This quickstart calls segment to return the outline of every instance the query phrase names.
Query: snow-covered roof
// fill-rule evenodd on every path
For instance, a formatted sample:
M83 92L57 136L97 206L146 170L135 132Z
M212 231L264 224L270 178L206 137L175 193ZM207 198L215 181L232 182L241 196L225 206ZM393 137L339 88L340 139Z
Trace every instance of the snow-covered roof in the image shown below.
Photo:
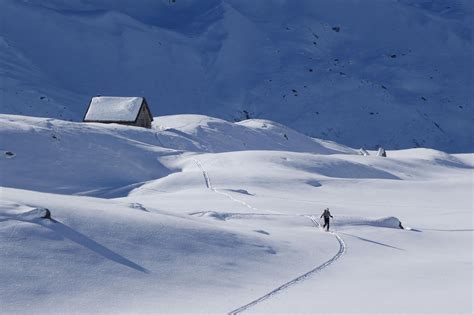
M136 120L143 102L143 97L119 97L100 96L96 97L93 97L91 101L87 112L83 121L115 121L132 122Z

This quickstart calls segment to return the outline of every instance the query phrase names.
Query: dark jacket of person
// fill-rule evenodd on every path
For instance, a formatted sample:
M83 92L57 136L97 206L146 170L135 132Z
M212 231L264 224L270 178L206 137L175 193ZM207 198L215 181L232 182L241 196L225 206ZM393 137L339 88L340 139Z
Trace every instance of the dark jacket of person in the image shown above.
M322 215L321 214L321 218L324 217L324 219L329 219L330 217L333 218L333 217L328 209L325 209Z

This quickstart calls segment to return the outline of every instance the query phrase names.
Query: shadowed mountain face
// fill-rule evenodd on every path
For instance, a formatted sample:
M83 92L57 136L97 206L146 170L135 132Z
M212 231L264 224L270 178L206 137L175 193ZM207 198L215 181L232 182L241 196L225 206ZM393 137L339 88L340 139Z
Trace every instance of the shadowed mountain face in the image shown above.
M91 95L146 96L154 116L181 113L198 113L233 120L264 118L280 122L308 135L332 140L355 147L375 148L380 145L389 148L430 147L451 152L471 152L474 148L474 128L470 120L474 115L471 93L473 81L472 1L308 1L159 0L127 1L96 0L39 0L21 1L5 0L0 3L0 100L0 112L81 120Z

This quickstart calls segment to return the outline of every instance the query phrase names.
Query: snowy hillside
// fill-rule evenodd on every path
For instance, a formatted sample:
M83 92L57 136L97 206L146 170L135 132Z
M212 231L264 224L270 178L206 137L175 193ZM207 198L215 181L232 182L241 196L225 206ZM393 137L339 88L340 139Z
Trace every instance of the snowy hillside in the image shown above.
M449 154L431 149L389 150L386 157L358 155L356 150L336 143L310 138L278 123L266 120L251 120L235 123L200 115L180 115L156 117L151 130L127 126L77 123L61 120L0 114L0 304L2 313L168 313L330 313L472 313L472 234L474 154ZM320 228L319 215L328 206L334 217L328 234Z
M423 1L406 0L370 1L341 0L337 1L288 0L284 1L222 0L140 0L0 0L0 113L81 120L92 95L146 96L154 116L187 113L205 114L231 121L249 118L268 119L282 123L302 133L355 147L375 148L380 145L390 148L428 147L451 152L472 152L474 142L472 90L473 86L473 2L453 0Z

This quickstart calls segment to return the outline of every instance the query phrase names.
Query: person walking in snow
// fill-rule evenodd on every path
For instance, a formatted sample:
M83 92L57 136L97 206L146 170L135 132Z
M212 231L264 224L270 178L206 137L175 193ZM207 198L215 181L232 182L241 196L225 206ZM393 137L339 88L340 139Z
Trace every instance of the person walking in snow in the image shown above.
M329 208L326 208L322 214L320 218L323 218L324 216L324 223L323 228L326 228L326 231L329 231L330 218L333 218L329 210Z

